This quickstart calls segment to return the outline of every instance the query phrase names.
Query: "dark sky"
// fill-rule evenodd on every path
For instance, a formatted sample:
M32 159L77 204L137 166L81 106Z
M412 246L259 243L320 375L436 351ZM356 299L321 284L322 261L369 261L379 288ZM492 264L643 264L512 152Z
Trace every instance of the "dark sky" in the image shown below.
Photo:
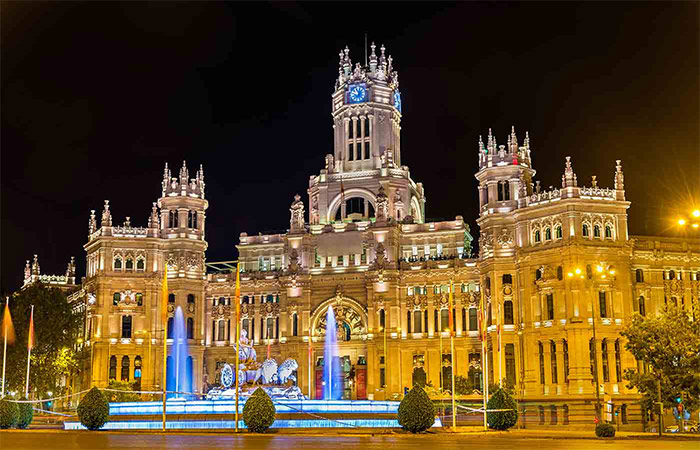
M633 234L674 233L668 218L700 199L699 106L699 3L544 3L382 4L372 3L335 4L114 3L1 3L1 46L1 291L20 286L24 261L39 253L43 273L62 273L70 256L77 256L79 277L84 274L84 249L89 209L101 210L104 199L110 199L115 223L121 224L127 214L135 225L145 225L152 202L158 199L164 162L177 172L184 158L192 169L203 163L210 207L207 212L208 261L233 259L239 233L286 229L289 222L289 205L295 192L305 196L309 175L318 173L332 149L330 98L337 73L338 51L348 45L354 62L363 59L363 33L378 44L385 44L399 73L403 101L402 156L415 180L425 182L428 218L451 218L461 213L475 227L477 139L491 127L502 144L513 124L521 137L529 129L534 163L543 186L559 185L565 156L571 156L580 184L590 185L590 175L597 175L601 185L612 187L615 159L622 159L630 208L630 230Z

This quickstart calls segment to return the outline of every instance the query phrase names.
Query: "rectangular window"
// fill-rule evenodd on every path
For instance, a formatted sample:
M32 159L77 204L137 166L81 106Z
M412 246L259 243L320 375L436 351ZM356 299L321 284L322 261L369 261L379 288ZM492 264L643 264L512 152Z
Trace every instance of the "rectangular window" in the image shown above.
M539 358L540 378L540 382L543 386L545 383L545 372L544 353L543 346L541 342L539 344Z
M547 294L546 298L547 308L547 320L554 320L554 309L553 294L549 293L551 294Z
M413 314L414 323L413 328L413 332L416 333L422 333L422 322L421 311L414 311Z
M568 348L568 344L566 340L564 340L563 343L563 351L564 369L565 383L569 383L569 361Z
M600 291L599 293L599 297L600 317L606 319L607 315L606 295L605 291Z
M370 143L369 141L365 141L364 144L364 159L370 159Z
M428 244L424 245L424 255L426 258L427 259L430 255L430 246L431 245Z
M348 146L348 159L349 161L353 161L354 159L354 150L353 145L351 142Z
M620 344L619 340L616 340L614 345L615 347L615 360L616 368L615 366L616 374L616 381L619 383L623 381L622 377L621 360L621 351Z
M603 375L603 382L610 382L609 371L608 356L607 341L603 339L601 346L602 363Z
M132 317L130 316L122 316L122 338L131 338L132 332Z
M359 142L357 142L355 146L356 148L356 160L361 160L362 158L362 150Z
M442 256L443 249L443 245L439 243L437 245L437 256Z
M447 309L442 309L440 312L440 331L445 331L448 329L449 323L449 310Z
M364 121L364 135L365 137L369 137L370 135L370 127L369 118L365 118Z
M554 384L558 383L558 378L557 355L556 346L555 342L550 342L551 360L551 367L552 383Z
M466 310L465 308L461 308L461 315L462 327L462 331L465 332L467 331L467 323Z
M292 326L293 330L293 336L298 336L298 318L297 314L293 314L293 322Z
M351 139L353 138L353 121L348 121L348 138Z
M385 372L385 368L381 366L380 371L379 378L381 388L382 387L386 387Z
M476 308L469 308L469 330L472 331L477 331L477 326L478 321L477 310Z
M515 363L514 344L506 344L505 347L506 378L508 385L515 386L516 382L516 368Z

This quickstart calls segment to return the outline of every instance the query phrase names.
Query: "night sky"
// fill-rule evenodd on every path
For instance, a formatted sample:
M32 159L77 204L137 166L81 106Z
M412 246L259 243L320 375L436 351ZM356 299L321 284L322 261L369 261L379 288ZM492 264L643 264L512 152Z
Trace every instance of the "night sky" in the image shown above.
M543 186L560 185L565 156L571 156L580 184L590 185L590 175L597 175L601 187L612 187L615 158L623 161L632 234L677 234L670 219L700 200L699 3L536 3L390 4L362 3L344 4L104 3L1 3L1 287L3 293L20 287L24 261L39 253L42 273L63 273L71 255L78 259L78 277L85 275L84 250L90 208L100 212L105 198L110 200L115 226L131 215L132 225L145 226L152 202L160 196L163 167L167 160L175 175L185 158L191 170L203 163L209 207L207 214L208 261L234 259L239 234L283 230L289 226L289 206L296 192L307 198L308 177L323 168L325 154L332 153L330 98L337 75L339 49L349 46L353 63L363 59L364 33L393 56L403 100L402 162L410 167L413 180L425 182L427 219L450 219L463 214L476 236L477 192L477 137L491 129L503 145L513 124L521 140L529 129L534 164Z

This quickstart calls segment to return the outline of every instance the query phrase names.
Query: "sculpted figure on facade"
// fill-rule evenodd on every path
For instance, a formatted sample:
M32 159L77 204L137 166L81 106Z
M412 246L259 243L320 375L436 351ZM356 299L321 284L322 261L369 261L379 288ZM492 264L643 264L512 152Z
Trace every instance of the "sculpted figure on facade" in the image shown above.
M292 203L290 210L291 215L290 222L290 227L291 231L303 231L305 228L304 209L304 205L302 201L300 196L296 194Z

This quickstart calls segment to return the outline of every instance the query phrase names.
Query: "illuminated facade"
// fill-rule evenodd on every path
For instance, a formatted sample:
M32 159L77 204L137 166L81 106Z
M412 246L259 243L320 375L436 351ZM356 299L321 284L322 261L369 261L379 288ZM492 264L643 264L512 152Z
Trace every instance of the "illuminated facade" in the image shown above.
M481 389L481 361L477 309L483 295L487 305L489 381L504 379L514 387L527 425L589 425L595 413L595 369L602 399L620 408L622 423L639 424L641 417L635 392L628 390L621 377L625 368L637 366L619 334L634 313L655 314L669 301L697 309L700 290L700 240L628 236L627 212L622 165L611 167L613 188L601 188L593 176L589 187L580 186L569 157L565 158L561 187L542 189L534 178L529 135L520 143L513 129L504 146L489 132L487 143L478 143L479 172L479 255L472 254L470 232L461 215L444 222L425 222L426 195L422 184L414 181L401 157L401 93L391 57L372 45L368 66L352 65L348 49L340 53L339 71L331 107L335 151L325 157L325 166L309 179L307 206L298 194L291 203L289 232L269 235L240 235L238 247L241 275L241 327L253 341L259 358L294 358L300 363L295 377L304 393L316 398L321 391L325 313L331 304L335 311L346 398L396 399L417 380L449 388L452 371ZM110 378L134 380L137 357L142 389L160 389L159 354L163 339L158 313L163 266L168 261L171 310L182 306L187 322L196 392L216 383L221 365L235 362L235 277L230 264L212 263L205 274L204 214L206 207L202 169L191 181L185 167L172 179L166 166L162 196L154 206L147 228L114 227L107 202L99 224L92 212L87 250L88 269L82 289L71 297L86 304L85 343L92 348L91 364L80 383L105 386ZM449 284L454 285L454 356L449 352Z

